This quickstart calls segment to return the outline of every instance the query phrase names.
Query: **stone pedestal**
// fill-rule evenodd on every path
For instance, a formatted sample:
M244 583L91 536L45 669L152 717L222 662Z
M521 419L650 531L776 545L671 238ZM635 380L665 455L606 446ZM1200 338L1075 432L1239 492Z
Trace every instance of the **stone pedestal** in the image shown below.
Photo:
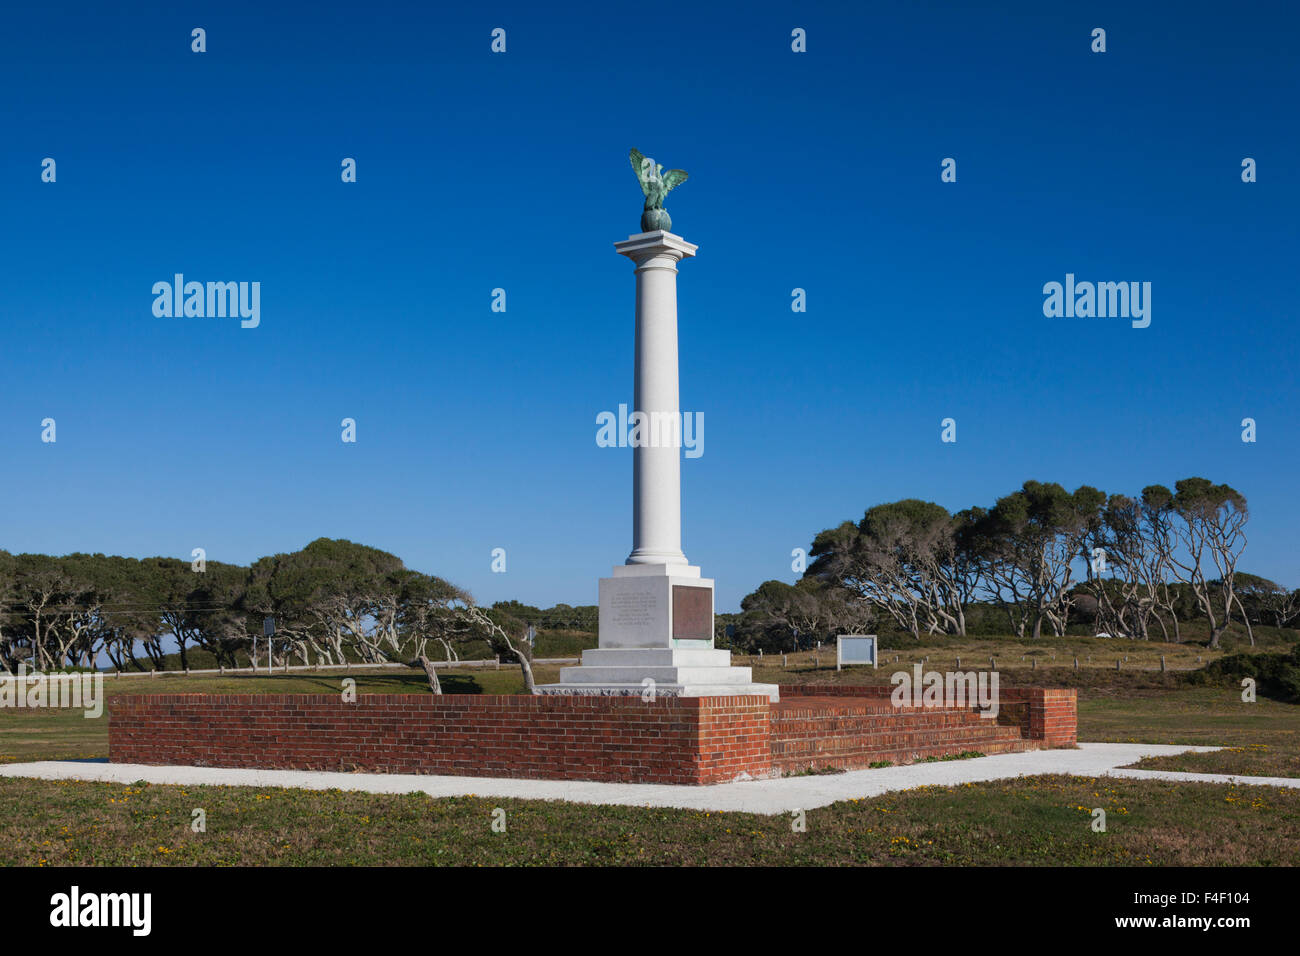
M561 669L559 684L542 686L542 693L691 697L733 695L760 695L779 700L777 685L754 684L750 667L730 666L730 652L713 648L713 580L701 577L698 566L630 564L613 568L612 576L599 580L599 648L583 651L581 666Z
M543 694L670 696L761 695L778 700L778 685L752 683L751 668L730 666L730 652L713 648L713 580L701 577L699 568L689 564L681 548L680 474L681 422L679 406L676 286L677 263L695 254L696 246L671 233L660 230L636 235L615 244L616 250L633 261L637 278L633 415L643 414L642 440L633 446L633 548L625 563L599 582L599 648L583 652L582 666L562 669L560 683L537 688Z

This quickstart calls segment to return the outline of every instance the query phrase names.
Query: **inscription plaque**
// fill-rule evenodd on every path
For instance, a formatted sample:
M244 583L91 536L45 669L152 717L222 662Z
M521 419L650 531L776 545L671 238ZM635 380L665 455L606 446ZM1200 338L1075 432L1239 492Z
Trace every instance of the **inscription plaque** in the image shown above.
M653 593L641 591L622 591L614 594L610 601L611 620L614 625L626 627L647 627L653 625L653 614L656 603Z
M713 636L712 603L712 592L710 588L693 586L673 585L672 590L673 614L672 636L674 640L711 640Z

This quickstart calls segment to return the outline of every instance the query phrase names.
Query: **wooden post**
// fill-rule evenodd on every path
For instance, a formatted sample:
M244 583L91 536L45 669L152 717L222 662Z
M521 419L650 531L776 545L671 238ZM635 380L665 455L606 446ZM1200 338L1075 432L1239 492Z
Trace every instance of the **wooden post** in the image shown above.
M1160 659L1161 665L1161 672L1166 672L1166 660L1165 655L1162 654Z

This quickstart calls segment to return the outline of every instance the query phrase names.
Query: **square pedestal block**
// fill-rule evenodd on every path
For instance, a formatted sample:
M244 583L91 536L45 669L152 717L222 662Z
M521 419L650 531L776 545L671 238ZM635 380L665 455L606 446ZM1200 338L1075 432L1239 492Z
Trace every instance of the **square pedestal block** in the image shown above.
M613 577L599 579L599 644L601 648L672 648L677 647L707 649L713 647L713 580L701 578L697 566L625 565L614 569Z
M599 648L584 651L581 666L562 669L559 683L538 687L542 694L689 697L729 695L764 695L774 701L780 699L777 684L754 684L750 667L730 667L730 652L713 648L713 580L700 577L698 568L686 565L624 565L615 568L612 577L599 579Z

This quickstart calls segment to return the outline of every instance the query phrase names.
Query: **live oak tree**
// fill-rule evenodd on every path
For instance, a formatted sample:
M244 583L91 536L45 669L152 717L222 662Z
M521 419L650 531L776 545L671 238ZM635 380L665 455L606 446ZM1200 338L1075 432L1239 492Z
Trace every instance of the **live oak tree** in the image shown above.
M1169 495L1167 489L1157 488L1153 496L1164 499L1166 510L1177 518L1176 532L1180 547L1168 558L1175 577L1190 587L1210 626L1210 647L1219 648L1223 633L1230 624L1233 606L1240 607L1235 591L1236 566L1247 541L1244 530L1249 514L1245 496L1226 484L1215 484L1203 478L1195 477L1176 481L1174 494ZM1247 630L1252 646L1254 642L1253 630L1243 611ZM1207 576L1207 565L1218 574Z
M1288 589L1269 579L1243 572L1237 572L1235 576L1237 598L1251 619L1263 623L1270 621L1277 627L1285 627L1300 617L1300 590Z
M899 628L919 639L922 631L965 634L964 578L954 519L942 506L913 498L868 508L859 524L846 523L818 534L809 553L815 559L805 574L853 593L863 603L887 614Z
M833 639L836 634L855 632L869 624L872 616L871 609L845 589L812 576L805 576L793 585L775 580L766 581L742 600L734 639L737 646L752 651L760 648L774 652L800 649L814 641Z
M911 499L873 506L858 523L847 522L819 533L812 544L813 562L804 576L861 607L881 612L899 629L919 639L921 632L966 634L967 611L976 605L1000 609L1015 635L1038 638L1047 626L1056 636L1066 633L1072 609L1086 606L1095 627L1113 635L1147 639L1155 627L1165 640L1181 641L1180 622L1202 615L1209 621L1212 646L1218 646L1225 628L1239 615L1253 643L1253 625L1267 611L1273 621L1291 621L1300 615L1300 596L1271 582L1242 589L1237 565L1245 545L1246 500L1237 490L1198 477L1177 481L1174 492L1158 484L1145 487L1139 497L1106 494L1086 484L1069 493L1060 484L1029 481L988 508L976 506L951 515L938 504ZM771 581L745 599L738 634L746 643L790 635L810 613L824 616L825 609L782 582Z
M1041 637L1043 622L1047 621L1058 636L1064 634L1070 605L1067 597L1073 578L1073 564L1095 522L1100 505L1105 499L1103 493L1089 486L1082 486L1071 494L1058 484L1026 481L1020 490L999 500L990 513L990 519L1012 546L1005 558L1015 565L1026 588L1026 599L1032 619L1032 639Z
M1159 624L1164 640L1169 640L1171 625L1176 635L1177 619L1169 602L1165 559L1161 549L1152 546L1149 516L1141 501L1122 494L1109 496L1099 522L1095 522L1084 539L1084 552L1080 555L1086 572L1085 590L1097 601L1096 627L1111 635L1148 639L1152 622Z

